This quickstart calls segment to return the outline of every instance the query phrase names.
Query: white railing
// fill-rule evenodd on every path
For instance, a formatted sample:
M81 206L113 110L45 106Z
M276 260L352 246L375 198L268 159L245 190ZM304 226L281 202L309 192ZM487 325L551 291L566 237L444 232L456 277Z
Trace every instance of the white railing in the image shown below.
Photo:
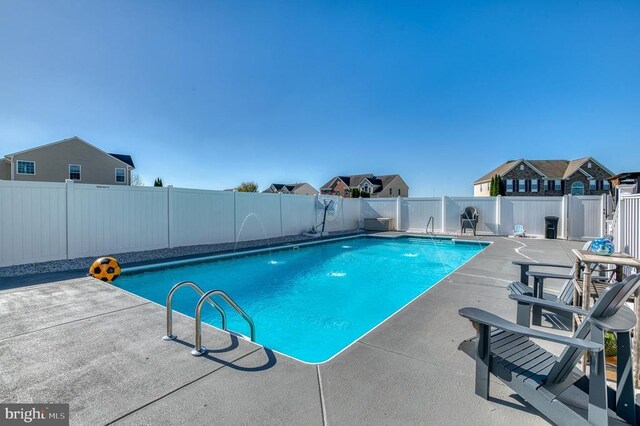
M616 210L616 218L614 226L614 242L618 250L629 254L640 259L640 194L634 195L621 195Z

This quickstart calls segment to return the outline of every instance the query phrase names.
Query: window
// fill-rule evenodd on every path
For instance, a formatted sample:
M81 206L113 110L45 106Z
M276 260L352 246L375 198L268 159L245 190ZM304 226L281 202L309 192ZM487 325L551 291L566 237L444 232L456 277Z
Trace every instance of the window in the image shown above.
M524 179L519 179L518 182L518 192L525 192L526 190L526 180Z
M389 188L389 195L392 195L392 190L393 192L392 188Z
M589 180L589 187L590 191L594 191L597 190L597 180L593 179Z
M588 161L587 166L589 169L592 168L592 164L593 163L589 162Z
M80 165L70 164L69 167L69 179L76 180L81 180L81 167Z
M584 195L584 185L582 182L576 181L571 186L571 195Z
M17 163L17 172L18 174L22 174L35 175L35 162L31 161L26 161L18 160Z
M562 189L561 180L554 180L554 190L560 191Z
M524 164L521 164L519 168L520 168L521 171L523 171L525 167L524 168Z
M506 182L506 192L513 192L513 180L511 179L507 179Z
M123 168L116 168L115 171L115 182L118 183L125 183L125 169Z
M401 196L401 190L402 189L398 188L398 196Z
M602 189L607 191L610 190L610 182L606 180L603 180L602 183Z
M538 192L538 180L536 179L532 180L531 179L530 188L530 192Z

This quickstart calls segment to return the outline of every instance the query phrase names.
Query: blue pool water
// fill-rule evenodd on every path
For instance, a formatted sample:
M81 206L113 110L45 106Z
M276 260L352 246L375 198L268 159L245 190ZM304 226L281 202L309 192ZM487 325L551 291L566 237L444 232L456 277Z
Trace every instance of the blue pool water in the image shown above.
M186 280L193 281L205 290L220 289L228 293L254 320L256 328L256 341L264 346L304 361L314 363L326 361L446 276L483 249L485 245L454 243L450 240L436 240L425 238L408 238L388 239L359 237L280 251L273 251L260 254L123 275L114 285L165 306L167 293L174 284ZM189 288L183 288L174 295L173 309L192 317L199 296ZM228 329L249 335L248 325L232 309L227 308ZM203 310L203 320L212 325L220 327L220 314L205 303ZM181 336L189 342L192 336Z

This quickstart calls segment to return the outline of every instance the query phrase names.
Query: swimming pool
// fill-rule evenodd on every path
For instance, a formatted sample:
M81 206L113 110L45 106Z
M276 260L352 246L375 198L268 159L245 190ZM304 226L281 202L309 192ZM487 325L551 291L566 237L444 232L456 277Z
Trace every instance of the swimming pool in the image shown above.
M204 290L219 289L229 294L253 319L256 329L256 342L264 346L305 362L320 363L330 359L481 251L488 244L483 242L463 243L448 239L357 237L285 249L271 250L259 254L234 257L203 263L195 263L123 274L113 285L165 306L167 293L178 282L187 280L195 282ZM174 297L172 309L192 317L199 296L191 290L179 290ZM249 331L247 323L231 309L227 309L228 329L247 335ZM220 314L206 304L202 312L203 322L220 327Z

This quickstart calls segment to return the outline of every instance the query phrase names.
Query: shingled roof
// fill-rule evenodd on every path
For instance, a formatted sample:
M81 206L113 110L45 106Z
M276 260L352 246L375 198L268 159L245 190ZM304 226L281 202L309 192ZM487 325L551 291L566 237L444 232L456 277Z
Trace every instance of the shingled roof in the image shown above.
M273 186L277 191L281 191L283 187L284 188L285 188L290 192L291 192L297 189L302 186L308 184L303 182L304 183L287 184L283 184L273 183L269 186ZM261 192L269 192L269 188Z
M591 157L586 157L570 161L566 160L528 160L522 159L514 160L510 160L504 163L475 181L476 184L488 182L497 174L503 176L522 162L530 166L542 174L546 179L565 179L577 172L587 161L592 161L597 163L604 169L611 173L611 172Z
M366 178L374 187L374 193L379 192L394 179L400 175L396 174L376 176L370 173L368 174L364 174L337 176L325 183L320 189L330 189L332 183L338 178L351 188L358 187Z

